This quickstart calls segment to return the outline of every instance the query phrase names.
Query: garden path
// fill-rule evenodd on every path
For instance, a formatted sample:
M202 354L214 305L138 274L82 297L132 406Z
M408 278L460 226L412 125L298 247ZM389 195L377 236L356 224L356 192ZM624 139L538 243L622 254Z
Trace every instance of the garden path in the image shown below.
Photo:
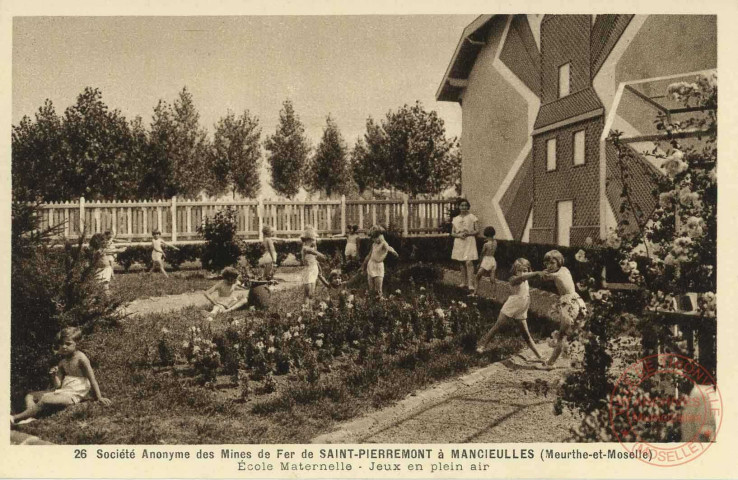
M503 361L492 364L455 379L438 383L424 390L410 395L395 405L340 425L332 432L314 438L311 443L476 443L513 442L561 442L568 437L570 428L578 423L571 412L566 411L558 416L552 411L556 393L538 394L524 391L523 385L545 382L552 388L560 382L568 371L565 360L560 359L555 369L547 370L516 355ZM544 315L556 298L555 294L531 288L531 310ZM496 301L504 301L511 291L507 282L498 281L494 292L485 279L478 293L489 298L494 293ZM456 285L461 279L460 273L446 270L443 282ZM545 359L552 350L545 342L538 342L537 347ZM523 351L527 356L532 357L531 352Z
M204 290L191 292L175 295L137 299L124 307L124 313L133 316L154 313L164 313L179 310L191 306L203 307L209 304L208 300L204 296ZM301 286L301 272L283 272L276 275L274 279L279 282L273 286L273 291L278 291Z

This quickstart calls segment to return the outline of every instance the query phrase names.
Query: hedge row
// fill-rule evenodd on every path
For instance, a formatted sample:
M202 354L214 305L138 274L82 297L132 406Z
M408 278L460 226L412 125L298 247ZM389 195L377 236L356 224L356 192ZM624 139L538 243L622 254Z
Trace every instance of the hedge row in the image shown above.
M596 273L601 271L603 266L613 264L614 251L598 247L568 247L546 244L522 243L517 241L499 240L497 250L495 255L498 267L498 278L506 278L512 265L517 258L527 258L535 270L543 269L543 258L546 252L557 248L565 257L565 263L573 273L575 280L588 276L599 277ZM386 236L388 243L400 253L400 259L396 260L390 255L387 259L387 266L392 269L398 262L423 262L452 264L450 258L453 242L451 236L421 237L405 237L390 231ZM179 250L167 249L165 261L176 270L184 261L196 261L202 256L203 244L181 245ZM135 263L143 264L148 269L151 265L151 246L131 246L117 256L117 262L127 270ZM302 243L298 240L281 240L274 242L277 253L277 265L282 264L290 253L299 259ZM329 238L318 241L318 250L332 259L343 253L346 240L339 238ZM261 242L240 243L241 253L249 264L256 267L259 259L265 254ZM359 254L362 259L370 253L371 243L370 238L360 238L359 243ZM608 281L628 281L618 278L618 268L608 268ZM585 251L588 262L579 262L574 258L581 249ZM485 240L480 238L477 243L479 252Z

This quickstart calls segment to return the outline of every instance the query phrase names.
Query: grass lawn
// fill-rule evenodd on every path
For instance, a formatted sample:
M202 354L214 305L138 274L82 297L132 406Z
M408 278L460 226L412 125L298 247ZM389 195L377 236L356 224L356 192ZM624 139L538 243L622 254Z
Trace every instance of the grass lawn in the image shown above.
M208 278L210 274L203 270L184 270L175 272L169 272L167 277L160 273L149 273L144 271L130 272L116 272L111 283L112 294L129 301L136 299L173 295L204 290L213 285L215 280Z
M379 363L357 363L355 353L346 353L333 360L331 371L324 371L318 383L310 383L293 373L275 376L278 388L272 393L263 393L260 381L250 381L255 393L243 400L240 389L229 376L220 375L210 389L198 384L185 368L160 367L157 345L164 334L173 345L179 345L188 338L189 327L203 323L203 311L189 307L174 313L145 315L127 320L120 326L96 332L82 341L81 349L91 357L103 394L114 401L113 405L105 407L95 402L87 402L22 427L24 431L55 443L68 444L200 444L238 443L305 443L319 434L329 431L334 424L388 405L432 383L509 356L525 345L516 337L500 335L488 358L465 352L448 340L434 340L427 349L385 355ZM213 283L201 272L183 272L166 280L162 275L137 274L115 275L116 288L151 296L201 290ZM294 289L278 293L273 311L281 314L297 311L302 300L302 291ZM441 284L436 286L436 296L445 303L466 298L460 289ZM482 299L477 303L484 319L491 325L497 315L499 304ZM532 317L530 324L534 335L549 335L551 326ZM263 313L246 311L237 313L240 320L263 318ZM226 320L217 319L211 325L214 332L226 330ZM149 282L144 289L142 278Z

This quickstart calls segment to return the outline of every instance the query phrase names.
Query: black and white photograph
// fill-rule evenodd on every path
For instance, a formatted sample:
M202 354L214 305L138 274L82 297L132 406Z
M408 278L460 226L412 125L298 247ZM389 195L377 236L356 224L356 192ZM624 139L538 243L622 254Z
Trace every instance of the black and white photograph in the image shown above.
M182 475L293 477L435 477L547 476L576 462L580 477L592 461L608 476L623 464L648 476L694 474L699 465L729 458L719 442L729 402L732 340L718 341L718 85L733 73L718 66L718 24L729 29L715 5L701 11L633 13L558 11L552 6L537 13L484 13L485 9L429 12L309 11L178 14L177 10L136 11L7 14L10 142L6 172L10 239L7 249L7 371L10 453L68 446L69 469L109 459L104 476L171 462ZM13 466L14 475L33 477L43 471Z

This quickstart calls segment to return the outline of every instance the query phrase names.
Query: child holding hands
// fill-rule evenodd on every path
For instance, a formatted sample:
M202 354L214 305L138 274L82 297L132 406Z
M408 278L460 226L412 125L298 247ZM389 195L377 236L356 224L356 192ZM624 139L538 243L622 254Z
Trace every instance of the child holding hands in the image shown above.
M541 276L541 272L531 272L531 264L526 258L518 258L513 264L511 271L512 275L509 281L513 291L505 302L500 311L497 321L489 331L480 339L477 349L477 353L483 353L494 335L505 324L511 322L515 323L530 349L539 360L542 358L535 345L530 334L527 324L527 314L530 304L530 298L528 280L534 278Z
M167 277L169 277L164 268L163 259L165 258L164 247L170 247L176 250L180 249L173 245L166 243L161 237L161 232L157 229L152 232L152 267L150 271L151 273L156 268Z
M486 240L481 252L482 260L480 264L479 269L476 275L476 285L478 290L480 281L486 276L489 277L491 283L494 288L496 285L496 269L497 265L494 255L497 247L497 243L494 237L496 233L494 227L486 227L483 233ZM470 296L475 296L475 291L471 290ZM493 299L496 292L493 289Z
M367 274L369 286L369 291L375 293L380 300L383 295L382 290L384 274L385 272L384 261L388 253L398 257L398 253L387 243L383 235L385 229L378 225L370 227L369 236L372 240L372 248L370 253L365 259L362 265L362 270Z
M95 399L107 406L112 402L102 395L89 359L84 353L77 349L77 345L82 337L80 329L76 327L68 327L61 330L56 338L57 346L57 354L62 357L58 365L49 371L50 378L55 390L51 391L30 393L25 398L26 410L10 417L11 427L23 420L36 418L39 414L68 407L87 399L91 389Z
M545 366L553 366L563 350L568 337L572 332L577 320L587 315L588 310L584 301L576 292L575 285L571 273L564 265L564 256L557 250L551 250L544 255L545 272L541 275L544 281L554 281L560 296L549 313L551 318L559 322L559 333L557 341L551 356Z

